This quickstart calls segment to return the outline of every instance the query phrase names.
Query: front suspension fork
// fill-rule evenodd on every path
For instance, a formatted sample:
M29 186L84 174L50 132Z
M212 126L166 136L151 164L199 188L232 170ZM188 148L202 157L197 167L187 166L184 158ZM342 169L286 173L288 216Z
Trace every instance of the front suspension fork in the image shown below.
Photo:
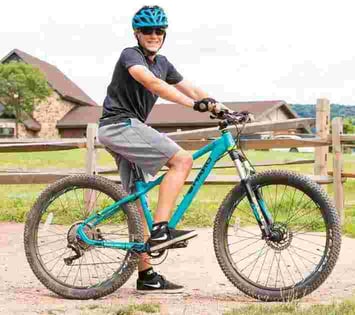
M260 191L260 187L256 187L252 189L249 177L251 174L249 166L249 163L238 151L234 150L229 153L233 162L235 165L240 177L241 183L245 190L252 211L256 219L260 229L262 233L262 237L267 239L271 237L272 235L270 228L273 222L271 215L267 209L267 208Z

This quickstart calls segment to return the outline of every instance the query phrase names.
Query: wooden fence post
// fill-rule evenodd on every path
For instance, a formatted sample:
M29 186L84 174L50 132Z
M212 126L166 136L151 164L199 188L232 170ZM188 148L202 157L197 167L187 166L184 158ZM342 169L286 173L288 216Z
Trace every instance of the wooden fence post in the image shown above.
M323 139L327 139L329 133L330 109L330 105L329 100L325 99L317 99L316 110L316 134L319 138ZM315 147L315 158L314 171L314 175L319 175L326 176L328 175L327 170L327 166L329 147L327 146L320 147Z
M86 174L92 175L97 174L96 169L96 163L97 153L95 147L95 141L97 137L97 132L98 128L97 124L88 124L86 133L87 139L87 145L86 166Z
M96 163L97 157L97 152L95 148L95 143L97 136L98 127L97 124L88 124L86 133L87 139L87 143L86 166L86 174L91 175L96 175L97 173ZM92 190L85 190L84 198L85 210L85 216L88 217L92 213L96 206L97 199L96 192Z
M342 181L343 163L343 159L341 141L341 136L343 132L343 122L341 117L337 117L332 120L332 142L333 164L333 179L334 197L335 205L339 215L342 224L344 224L344 189Z

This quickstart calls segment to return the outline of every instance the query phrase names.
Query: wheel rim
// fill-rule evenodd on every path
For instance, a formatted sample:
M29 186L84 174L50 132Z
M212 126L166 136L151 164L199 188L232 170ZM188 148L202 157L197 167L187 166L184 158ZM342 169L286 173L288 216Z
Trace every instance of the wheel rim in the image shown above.
M282 184L277 185L265 183L260 187L267 207L272 215L274 220L275 231L279 231L279 236L274 240L263 240L255 219L251 211L246 196L241 197L234 205L226 224L226 232L225 247L227 255L235 271L249 283L261 289L274 291L287 290L297 288L307 288L306 283L319 271L325 266L329 252L329 230L324 216L318 204L313 201L305 192L293 186Z
M114 202L113 198L102 191L97 189L76 186L61 190L57 193L42 207L35 232L35 243L36 255L42 267L52 279L67 287L78 289L85 289L103 285L121 273L127 265L127 261L131 254L123 250L93 247L87 245L75 239L73 230L85 219L91 214L96 213ZM116 215L100 224L95 229L85 228L92 239L100 237L112 241L129 242L131 233L126 214L121 210ZM74 256L76 252L72 248L68 248L68 244L80 249L82 255L77 259L73 260L72 264L66 264L65 258Z

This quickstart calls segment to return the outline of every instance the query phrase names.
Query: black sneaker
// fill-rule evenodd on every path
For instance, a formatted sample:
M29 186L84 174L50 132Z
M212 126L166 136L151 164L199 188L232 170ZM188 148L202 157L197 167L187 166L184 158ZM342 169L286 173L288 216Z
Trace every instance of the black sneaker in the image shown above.
M143 280L137 279L137 291L147 293L153 292L156 293L178 293L182 292L183 288L183 286L172 283L167 280L161 275L155 272L155 276L150 280Z
M168 222L160 222L155 224L154 224L152 229L151 236L148 240L148 244L150 245L150 251L152 252L163 249L167 248L173 244L186 240L190 239L197 236L197 232L193 230L178 230L172 229L168 227Z

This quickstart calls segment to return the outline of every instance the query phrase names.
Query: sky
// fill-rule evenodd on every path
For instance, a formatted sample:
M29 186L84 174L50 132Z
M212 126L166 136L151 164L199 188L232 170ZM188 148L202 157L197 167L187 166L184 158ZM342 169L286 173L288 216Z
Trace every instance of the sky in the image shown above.
M355 20L354 16L355 2L342 0L333 1L301 0L294 1L262 0L220 0L216 1L200 0L157 0L153 2L137 0L66 1L18 0L2 2L0 8L0 59L16 48L56 66L98 103L102 103L116 63L123 48L136 45L131 26L132 15L142 6L157 4L163 7L168 15L169 25L166 42L160 52L168 58L185 78L205 90L219 101L241 101L284 100L289 103L315 103L318 98L327 98L333 103L355 105Z

